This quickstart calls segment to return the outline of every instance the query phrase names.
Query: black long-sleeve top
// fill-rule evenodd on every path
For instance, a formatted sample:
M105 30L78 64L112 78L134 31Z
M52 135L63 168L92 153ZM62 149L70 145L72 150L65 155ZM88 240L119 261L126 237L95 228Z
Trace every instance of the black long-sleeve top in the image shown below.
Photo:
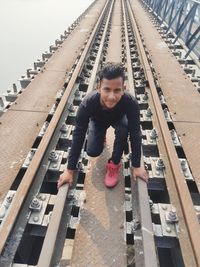
M131 94L126 91L114 108L105 110L102 106L100 102L100 93L96 90L94 90L85 97L81 103L77 112L75 123L75 128L73 134L72 144L68 159L68 164L67 168L71 170L75 170L85 138L86 132L88 128L88 124L90 119L101 122L107 125L110 125L126 115L128 120L128 125L130 136L132 155L131 161L133 167L140 167L141 153L141 142L140 119L139 106L136 100Z

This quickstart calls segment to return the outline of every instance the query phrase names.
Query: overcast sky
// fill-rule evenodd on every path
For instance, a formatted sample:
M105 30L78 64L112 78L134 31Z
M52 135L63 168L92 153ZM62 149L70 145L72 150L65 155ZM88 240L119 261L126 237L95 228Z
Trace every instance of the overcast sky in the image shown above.
M68 27L94 0L23 0L0 0L0 81L0 94L7 89L20 78L21 75L25 74L26 69L33 66L33 61L41 57L42 54Z

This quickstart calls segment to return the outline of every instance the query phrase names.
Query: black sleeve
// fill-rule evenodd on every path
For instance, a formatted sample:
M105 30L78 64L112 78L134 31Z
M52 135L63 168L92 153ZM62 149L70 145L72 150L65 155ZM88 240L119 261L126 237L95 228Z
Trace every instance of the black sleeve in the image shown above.
M79 107L78 111L77 112L75 123L75 128L73 134L71 149L69 155L68 159L68 163L67 168L72 170L76 169L76 167L83 145L86 133L88 127L89 119L89 115L88 108L82 103Z
M130 137L131 146L132 156L131 160L133 168L134 167L140 167L141 155L141 138L140 119L140 115L139 106L136 100L132 97L130 97L128 102L129 102L127 106L127 114L129 127Z

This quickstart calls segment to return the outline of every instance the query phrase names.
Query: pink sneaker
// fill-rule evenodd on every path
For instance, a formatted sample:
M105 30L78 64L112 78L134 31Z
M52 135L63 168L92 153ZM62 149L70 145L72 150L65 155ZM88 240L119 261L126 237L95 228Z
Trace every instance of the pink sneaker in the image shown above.
M106 166L107 171L104 179L104 183L107 187L111 188L115 186L116 186L116 183L117 185L119 179L118 175L120 166L120 162L119 164L115 164L111 161L107 163Z

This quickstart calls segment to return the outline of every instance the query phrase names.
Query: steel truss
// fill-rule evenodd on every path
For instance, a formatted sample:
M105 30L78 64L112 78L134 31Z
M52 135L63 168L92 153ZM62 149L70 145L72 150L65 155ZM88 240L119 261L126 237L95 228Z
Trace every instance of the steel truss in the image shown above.
M171 32L175 33L175 38L173 42L175 43L178 39L181 39L189 50L188 51L185 57L188 57L191 52L194 52L200 60L200 1L190 0L142 0L144 4L148 7L148 10L154 14L157 18L160 23L164 28L166 33Z

